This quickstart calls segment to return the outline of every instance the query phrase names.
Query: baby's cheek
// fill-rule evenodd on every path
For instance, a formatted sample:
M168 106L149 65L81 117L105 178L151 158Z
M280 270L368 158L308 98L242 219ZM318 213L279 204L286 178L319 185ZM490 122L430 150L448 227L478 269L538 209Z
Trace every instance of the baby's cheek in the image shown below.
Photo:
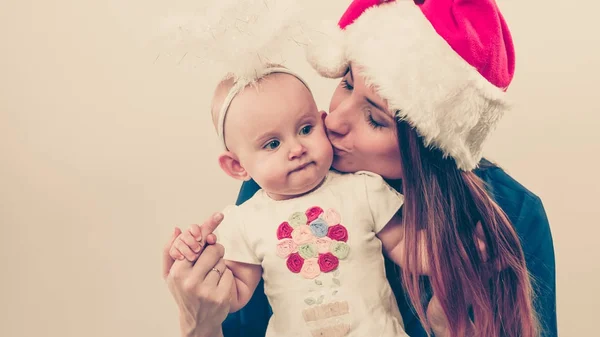
M268 163L265 163L265 170L263 174L265 182L268 186L266 189L273 191L277 191L281 189L286 183L287 172L284 171L281 164L277 165L272 165Z
M333 156L333 150L332 145L329 140L325 135L324 137L319 140L319 144L317 145L320 153L324 160L325 159L332 158Z

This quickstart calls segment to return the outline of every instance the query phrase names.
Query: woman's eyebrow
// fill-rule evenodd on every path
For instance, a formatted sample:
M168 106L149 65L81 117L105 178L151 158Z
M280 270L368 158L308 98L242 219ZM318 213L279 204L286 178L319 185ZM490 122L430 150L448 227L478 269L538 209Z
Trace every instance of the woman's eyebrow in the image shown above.
M373 106L378 109L384 112L386 111L385 109L376 103L372 100L367 97L365 97L366 101Z

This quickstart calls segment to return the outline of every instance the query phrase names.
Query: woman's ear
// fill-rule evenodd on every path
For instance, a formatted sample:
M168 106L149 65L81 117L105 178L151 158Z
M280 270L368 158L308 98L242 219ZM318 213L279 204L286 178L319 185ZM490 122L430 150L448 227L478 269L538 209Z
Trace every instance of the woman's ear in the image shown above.
M251 178L248 173L241 165L239 160L236 155L231 152L227 151L218 156L218 161L221 168L225 173L231 177L239 180L246 181L250 180Z

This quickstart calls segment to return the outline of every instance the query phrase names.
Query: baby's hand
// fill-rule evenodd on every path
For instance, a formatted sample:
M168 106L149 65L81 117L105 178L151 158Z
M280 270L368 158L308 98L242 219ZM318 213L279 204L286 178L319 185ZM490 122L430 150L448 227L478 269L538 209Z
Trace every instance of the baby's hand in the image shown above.
M201 227L195 224L190 226L188 230L182 232L174 241L169 251L171 258L179 260L187 259L188 261L193 262L198 258L203 247L207 244L213 244L216 242L216 238L214 234L208 232L206 241L203 241Z

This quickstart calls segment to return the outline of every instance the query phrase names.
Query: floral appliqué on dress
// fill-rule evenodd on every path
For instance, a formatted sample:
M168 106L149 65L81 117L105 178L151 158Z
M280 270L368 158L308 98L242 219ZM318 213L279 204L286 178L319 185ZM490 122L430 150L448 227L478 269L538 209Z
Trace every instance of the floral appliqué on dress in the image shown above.
M347 230L340 222L340 216L333 208L326 211L316 206L310 208L304 212L295 212L284 222L278 226L276 235L279 241L276 248L276 252L279 257L286 259L286 265L291 272L298 273L307 279L313 279L322 273L328 273L335 270L339 264L339 260L345 259L349 255L348 236Z

